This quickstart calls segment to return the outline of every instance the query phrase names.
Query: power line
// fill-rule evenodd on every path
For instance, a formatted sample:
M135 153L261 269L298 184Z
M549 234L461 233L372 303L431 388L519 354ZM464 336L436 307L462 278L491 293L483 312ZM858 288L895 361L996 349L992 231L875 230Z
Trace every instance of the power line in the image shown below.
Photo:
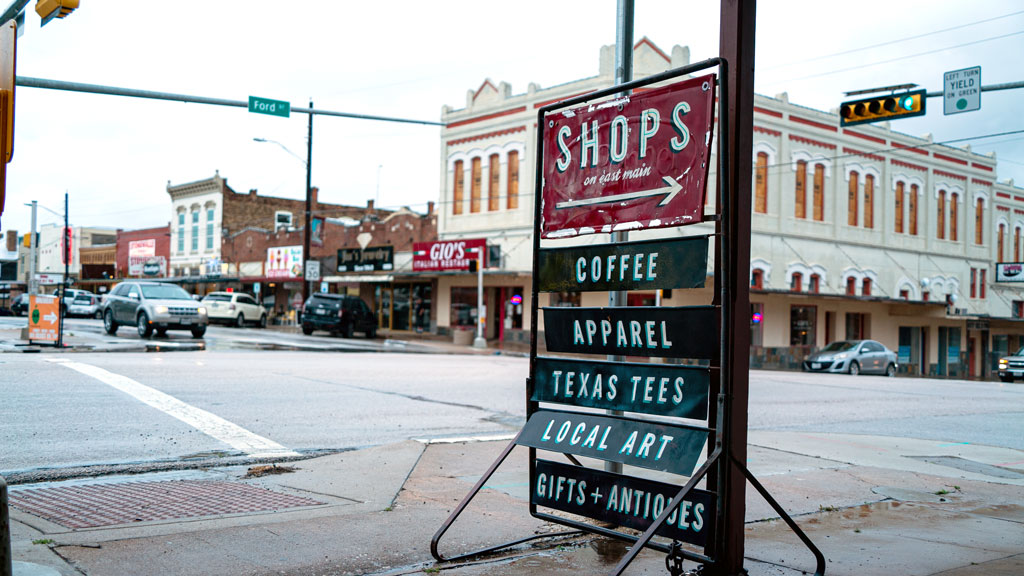
M1012 13L985 19L916 35L871 45L819 56L797 61L764 68L762 70L768 71L786 67L859 52L921 38L981 24L1014 16L1024 14L1024 11L1018 11Z
M1024 34L1024 30L998 36L990 37L960 44L913 54L870 63L865 63L845 68L782 80L767 85L771 86L775 86L791 82L809 79L857 70L898 61L950 50Z

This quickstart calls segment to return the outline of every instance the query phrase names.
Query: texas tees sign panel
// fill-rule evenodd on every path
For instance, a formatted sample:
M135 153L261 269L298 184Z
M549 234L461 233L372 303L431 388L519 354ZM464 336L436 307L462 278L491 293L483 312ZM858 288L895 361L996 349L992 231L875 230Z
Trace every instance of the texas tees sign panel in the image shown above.
M711 150L715 78L713 74L603 102L553 112L545 116L543 131L542 238L555 238L602 232L678 226L701 222Z

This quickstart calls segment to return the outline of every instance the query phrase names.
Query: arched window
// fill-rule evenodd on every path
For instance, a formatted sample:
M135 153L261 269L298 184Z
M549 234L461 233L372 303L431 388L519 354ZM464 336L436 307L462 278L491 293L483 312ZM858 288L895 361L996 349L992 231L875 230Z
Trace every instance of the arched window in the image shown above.
M820 292L820 288L821 276L818 274L811 274L809 281L809 292L816 294Z
M864 278L862 281L862 296L870 296L871 294L872 283L870 278Z
M1004 262L1004 244L1005 228L1005 224L1000 223L998 227L997 242L997 257L999 262Z
M846 285L846 295L856 295L856 278L851 276L847 278Z
M496 211L500 209L500 162L498 154L492 154L489 158L489 179L488 202L488 211Z
M480 156L472 159L471 164L471 191L470 208L472 213L476 213L480 212L481 206L482 170L482 164Z
M519 155L518 151L510 151L507 160L507 208L511 210L518 208L519 176Z
M858 172L854 171L849 173L848 206L848 225L854 227L858 225L859 190L858 189L859 176Z
M873 209L874 189L875 177L871 174L865 174L864 193L864 215L863 219L865 228L873 229Z
M909 222L910 234L914 236L918 235L918 201L919 189L917 184L911 184L910 190L909 209Z
M824 221L824 188L825 166L821 163L815 164L813 196L813 216L816 221Z
M807 162L800 159L797 163L795 191L795 217L801 219L806 219L806 192Z
M458 160L454 162L453 175L453 193L452 214L457 215L462 214L463 208L464 180L463 160Z
M895 199L895 225L894 229L895 233L903 233L904 229L904 182L896 182Z
M759 152L756 157L755 178L755 201L754 208L756 213L767 213L767 176L768 154L764 152Z
M975 245L983 245L983 213L984 203L983 199L979 197L976 201L975 220Z
M945 239L945 225L946 203L946 190L939 190L936 206L937 206L937 239Z
M793 272L791 279L791 284L790 289L794 292L802 292L802 274L798 272Z
M751 274L751 288L758 289L758 290L763 289L763 285L764 277L763 271L759 269L754 269Z
M950 232L949 236L951 241L958 241L958 194L954 192L950 194L949 207L949 221Z

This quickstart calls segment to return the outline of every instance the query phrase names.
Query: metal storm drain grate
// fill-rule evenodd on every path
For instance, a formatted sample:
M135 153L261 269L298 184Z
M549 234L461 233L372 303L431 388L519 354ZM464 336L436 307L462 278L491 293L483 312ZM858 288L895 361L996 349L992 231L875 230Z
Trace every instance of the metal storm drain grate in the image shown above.
M69 528L75 529L226 514L234 514L276 510L325 504L312 499L279 493L241 483L230 482L177 480L171 481L66 486L12 490L9 495L10 503L15 508Z

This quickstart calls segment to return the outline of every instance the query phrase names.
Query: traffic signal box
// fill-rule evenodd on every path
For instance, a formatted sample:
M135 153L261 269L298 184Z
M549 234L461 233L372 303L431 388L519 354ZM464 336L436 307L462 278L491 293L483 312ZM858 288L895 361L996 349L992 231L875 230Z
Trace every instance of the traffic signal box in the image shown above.
M903 93L871 97L842 103L840 110L840 126L847 126L924 115L926 111L926 90L922 89Z
M36 5L35 10L42 20L40 25L44 25L56 18L63 18L79 7L79 0L38 0Z

